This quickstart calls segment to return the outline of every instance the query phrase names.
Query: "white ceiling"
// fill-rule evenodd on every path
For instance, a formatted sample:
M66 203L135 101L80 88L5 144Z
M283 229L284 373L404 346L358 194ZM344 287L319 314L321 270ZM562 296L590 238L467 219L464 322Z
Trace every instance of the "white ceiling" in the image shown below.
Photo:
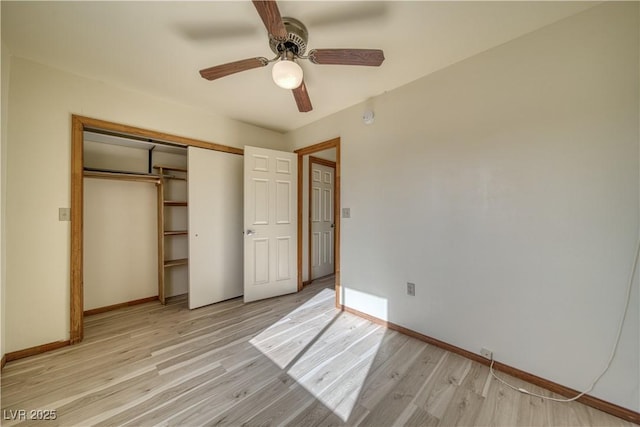
M278 131L292 130L419 78L461 60L593 6L596 2L523 2L333 1L282 1L278 3L281 15L300 19L309 29L309 48L379 48L384 50L386 59L380 68L347 66L317 65L302 61L307 86L314 109L308 113L299 113L291 92L276 87L270 77L270 66L243 72L214 81L206 81L199 76L198 70L215 65L256 56L272 57L265 28L250 1L220 1L57 2L6 1L2 0L2 39L12 54L95 79L210 111L228 117Z

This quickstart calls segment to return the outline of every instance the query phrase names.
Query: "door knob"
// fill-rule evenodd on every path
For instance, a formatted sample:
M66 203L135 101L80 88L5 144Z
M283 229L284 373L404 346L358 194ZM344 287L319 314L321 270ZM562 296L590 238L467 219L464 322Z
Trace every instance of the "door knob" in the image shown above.
M249 229L247 229L246 234L247 236L251 236L251 235L255 234L255 230Z
M333 228L335 227L335 225L333 222L330 227Z

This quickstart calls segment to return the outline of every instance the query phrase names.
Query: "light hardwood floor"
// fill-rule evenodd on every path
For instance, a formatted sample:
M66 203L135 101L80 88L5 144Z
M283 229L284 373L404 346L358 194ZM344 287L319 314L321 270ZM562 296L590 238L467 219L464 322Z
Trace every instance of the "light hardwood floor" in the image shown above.
M330 280L309 285L300 293L248 304L236 299L191 311L187 309L185 300L179 298L162 307L157 301L85 318L86 339L80 344L7 364L1 375L3 425L177 425L325 426L336 425L388 426L397 425L426 426L482 425L525 426L597 425L628 426L632 424L578 403L556 403L522 395L492 380L486 367L336 309ZM16 410L56 410L56 421L9 420ZM552 394L517 379L505 376L512 383L540 393Z

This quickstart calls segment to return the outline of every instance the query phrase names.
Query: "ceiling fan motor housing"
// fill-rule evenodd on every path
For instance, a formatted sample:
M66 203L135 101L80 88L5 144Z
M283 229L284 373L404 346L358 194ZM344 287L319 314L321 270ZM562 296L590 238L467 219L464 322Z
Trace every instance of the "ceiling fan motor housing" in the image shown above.
M279 55L287 51L291 52L296 56L302 56L307 50L308 32L303 23L296 19L288 17L283 17L282 20L285 26L287 33L287 37L283 40L279 40L271 36L269 38L270 49L276 54Z

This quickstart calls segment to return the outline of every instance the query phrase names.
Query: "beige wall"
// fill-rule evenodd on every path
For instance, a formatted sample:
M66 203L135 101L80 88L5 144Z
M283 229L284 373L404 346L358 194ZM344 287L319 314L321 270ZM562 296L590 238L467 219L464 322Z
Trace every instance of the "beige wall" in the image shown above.
M134 182L89 178L84 178L84 269L84 310L108 306L158 295L157 220L157 186L152 183Z
M69 338L69 267L70 231L69 222L58 222L58 208L70 206L70 123L72 113L164 132L239 147L246 144L278 149L285 148L286 142L281 134L252 126L153 97L107 85L98 81L84 78L19 58L13 58L11 62L12 76L9 87L9 120L7 155L13 160L7 165L6 210L6 299L11 302L6 308L5 352L9 352Z
M622 312L631 261L639 234L639 6L637 2L604 4L490 50L371 100L365 107L375 110L375 123L369 126L362 124L363 103L288 134L294 149L341 136L342 206L351 208L351 218L342 220L341 265L345 304L479 354L481 347L492 349L497 360L575 389L585 389L606 364ZM590 394L636 411L640 410L639 313L637 276L618 352L611 367ZM416 283L416 297L406 295L406 282Z
M4 357L6 350L5 338L6 334L6 269L6 230L5 226L6 212L6 181L7 161L6 150L8 138L8 104L9 82L11 55L5 44L1 43L1 68L0 72L1 82L0 92L1 96L1 104L0 108L1 118L0 127L1 131L0 142L0 330L0 357Z

